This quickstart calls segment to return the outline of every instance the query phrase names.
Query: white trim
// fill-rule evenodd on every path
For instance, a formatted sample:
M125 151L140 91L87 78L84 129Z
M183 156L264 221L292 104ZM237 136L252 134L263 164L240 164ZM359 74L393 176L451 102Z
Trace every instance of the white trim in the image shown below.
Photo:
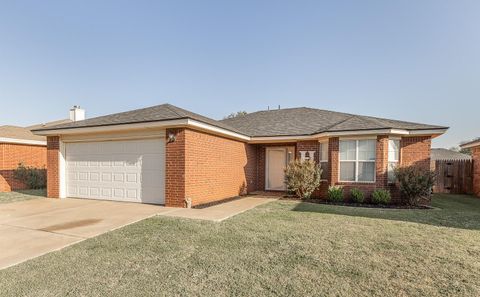
M352 140L350 141L363 140L377 140L377 136L375 135L371 135L367 136L353 136L343 137L339 137L339 141L347 141Z
M387 180L388 184L394 184L395 182L395 180L391 180L390 177L391 172L390 169L390 165L391 163L395 163L396 165L394 166L398 166L400 164L401 156L401 139L397 138L389 137L388 141L387 156ZM390 157L391 141L398 141L398 159L394 160L391 160Z
M311 140L315 139L316 140L317 138L312 136L306 135L308 136L275 136L269 137L271 136L265 137L251 137L249 143L268 143L295 142L301 140Z
M48 142L44 141L34 140L20 139L10 138L4 137L0 137L0 143L7 143L24 144L35 145L46 146Z
M181 119L179 120L173 120L156 122L144 123L123 124L106 126L90 127L86 127L66 129L55 129L36 131L32 131L34 134L48 136L66 135L77 134L95 133L102 132L113 132L129 130L133 130L155 128L174 127L178 127L187 125L188 121L187 119Z
M318 148L319 150L318 163L321 167L323 163L328 165L329 161L329 143L328 139L324 139L320 141L319 140ZM326 159L322 159L322 154L325 148L326 148L326 152L327 154ZM328 179L328 175L327 178L321 178L321 181L327 181ZM322 150L322 145L326 146L325 147L324 146ZM323 175L323 170L322 173Z
M480 140L475 141L464 144L461 144L460 147L462 148L469 149L467 148L472 148L478 146L480 146Z
M448 129L415 130L411 131L400 129L375 129L371 130L353 130L349 131L329 132L325 132L312 135L296 136L276 136L254 137L250 138L250 143L264 143L287 142L293 142L301 140L317 140L320 142L324 140L318 138L339 137L350 137L358 139L358 135L371 136L373 138L379 135L400 135L396 137L415 135L413 136L426 135L437 135L444 134Z
M155 122L143 123L123 124L106 126L73 128L69 129L56 129L37 131L33 131L34 134L47 136L48 135L64 135L79 134L104 132L115 132L119 131L157 128L178 127L190 127L230 137L248 141L251 139L250 137L234 132L208 124L202 123L202 122L190 119L178 119L176 120L161 121Z
M221 128L211 125L200 122L195 120L189 119L187 121L187 125L189 126L193 126L200 129L209 131L210 132L214 132L214 133L227 135L231 137L249 141L251 138L247 136Z
M67 196L67 192L66 171L66 146L64 142L60 139L59 142L59 152L58 159L59 182L59 198L66 198Z
M157 131L149 131L149 133L136 133L132 132L126 133L95 134L73 135L63 135L62 141L66 143L83 142L97 142L114 141L129 140L144 139L161 138L165 138L166 134L165 135L165 130L159 130Z
M190 127L241 140L251 143L264 143L287 142L292 142L304 140L317 140L320 138L347 136L370 135L437 135L445 133L448 129L438 129L416 130L410 131L402 129L383 129L361 130L356 130L332 132L325 132L309 135L250 137L240 133L235 132L196 120L187 118L180 119L142 123L120 124L104 126L54 129L35 131L32 132L37 135L50 136L102 132L112 132L126 130L151 128L184 127Z
M422 135L438 135L443 134L449 129L433 129L429 130L414 130L409 132L409 135L413 135L417 136Z

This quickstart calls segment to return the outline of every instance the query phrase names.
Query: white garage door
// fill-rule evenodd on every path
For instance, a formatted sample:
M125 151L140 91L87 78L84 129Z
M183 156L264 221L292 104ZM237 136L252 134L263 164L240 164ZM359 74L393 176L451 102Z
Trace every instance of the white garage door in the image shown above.
M145 139L143 140L113 141L91 142L67 143L65 151L66 157L66 171L67 193L69 197L112 200L164 204L165 166L165 144L163 139Z

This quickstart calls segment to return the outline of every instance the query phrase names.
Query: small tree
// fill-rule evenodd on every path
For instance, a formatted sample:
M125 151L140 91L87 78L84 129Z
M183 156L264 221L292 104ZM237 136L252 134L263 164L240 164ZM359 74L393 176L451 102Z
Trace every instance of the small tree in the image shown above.
M229 114L229 115L224 117L224 119L230 119L238 117L244 116L248 113L245 111L237 111L239 112Z
M402 198L406 199L406 203L410 205L418 205L421 200L425 200L429 201L434 183L435 177L435 173L427 169L423 169L415 166L411 166L409 167L402 167L395 169L395 174L399 185Z
M311 194L319 187L322 170L318 164L313 161L309 160L304 161L298 160L294 161L287 165L285 172L285 176L287 188L290 191L294 192L298 197L306 199L310 198Z

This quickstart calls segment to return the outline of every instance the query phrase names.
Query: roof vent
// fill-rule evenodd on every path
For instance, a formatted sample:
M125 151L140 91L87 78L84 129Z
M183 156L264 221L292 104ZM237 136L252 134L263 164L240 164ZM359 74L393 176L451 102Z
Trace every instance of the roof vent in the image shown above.
M75 105L70 109L69 114L70 120L74 122L79 121L85 120L85 110L80 108L80 106Z

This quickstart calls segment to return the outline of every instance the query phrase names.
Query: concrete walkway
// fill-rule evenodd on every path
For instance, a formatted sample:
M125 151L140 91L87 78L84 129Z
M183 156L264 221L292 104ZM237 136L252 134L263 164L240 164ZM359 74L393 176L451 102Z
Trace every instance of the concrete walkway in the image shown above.
M154 205L82 199L38 199L5 204L0 204L0 269L8 267L79 242L155 215L163 215L173 217L207 220L218 222L260 205L275 200L271 198L254 196L240 199L203 209L192 209L170 208Z
M201 209L192 209L178 208L173 211L160 214L166 216L179 217L193 219L207 220L212 221L219 222L241 213L256 207L263 204L276 200L279 197L255 196L251 196L247 197L243 197L243 198Z

